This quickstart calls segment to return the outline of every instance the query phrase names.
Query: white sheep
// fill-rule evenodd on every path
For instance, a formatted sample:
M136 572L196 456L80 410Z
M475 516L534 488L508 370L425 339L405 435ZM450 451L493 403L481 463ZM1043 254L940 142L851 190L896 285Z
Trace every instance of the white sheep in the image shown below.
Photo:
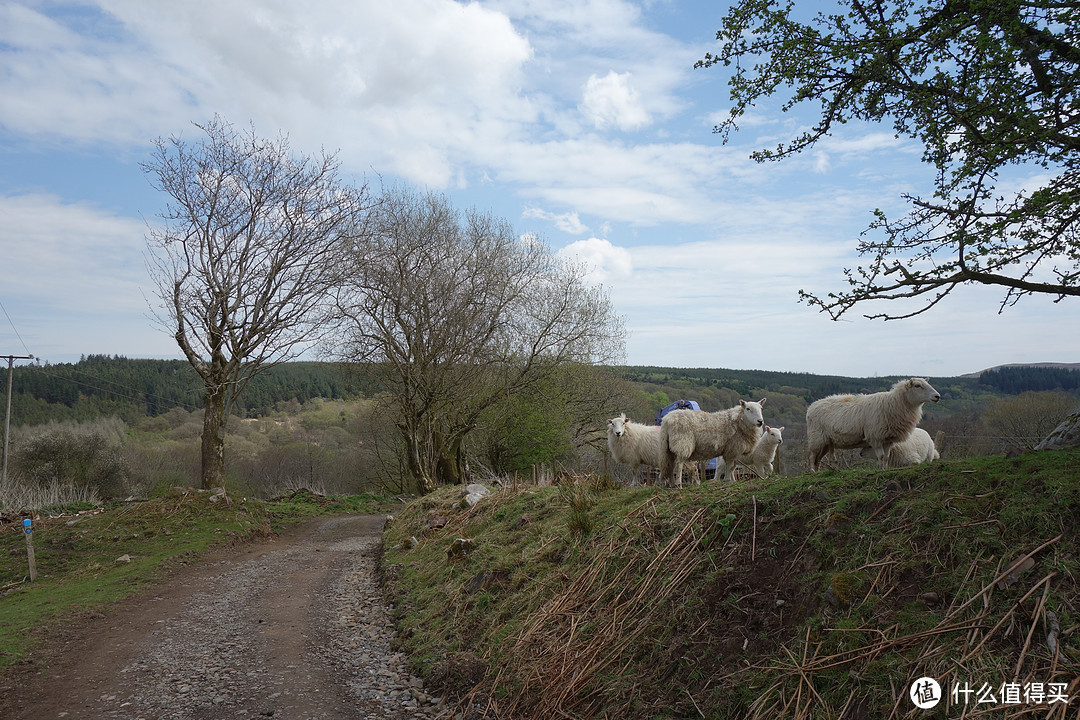
M741 401L739 406L711 413L695 410L675 410L667 414L661 422L662 446L665 450L661 472L661 480L672 480L673 473L676 487L682 487L682 470L685 463L706 460L716 457L741 457L750 453L761 435L763 426L762 409L765 399L758 402Z
M659 470L662 465L664 453L660 426L646 425L631 421L623 414L608 421L607 432L609 450L616 462L632 466L635 473L642 464Z
M912 466L922 463L938 460L940 455L935 442L926 430L916 427L907 438L899 443L893 445L890 449L885 463L888 468L899 468ZM862 449L861 456L869 457L870 449Z
M938 402L941 396L923 377L897 381L889 391L862 395L833 395L813 402L807 409L807 440L810 472L816 471L821 460L835 449L852 449L871 448L875 457L885 468L890 447L907 439L922 417L922 405L927 401Z
M731 464L732 470L737 463L750 468L760 477L765 477L774 471L774 461L783 442L782 434L784 427L775 428L765 425L763 433L748 456L741 457ZM722 457L718 462L716 477L720 479L725 479L728 469L728 462Z

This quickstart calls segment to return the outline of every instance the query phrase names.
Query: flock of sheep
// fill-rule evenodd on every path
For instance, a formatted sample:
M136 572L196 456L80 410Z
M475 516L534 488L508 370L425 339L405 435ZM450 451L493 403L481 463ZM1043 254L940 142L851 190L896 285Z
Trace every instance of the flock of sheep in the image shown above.
M661 482L681 487L684 472L701 461L719 457L716 476L722 479L738 465L746 467L762 478L772 472L784 429L764 425L762 409L766 399L740 402L738 406L715 412L684 409L673 410L663 417L659 425L650 426L632 422L623 414L608 421L607 432L609 448L614 459L635 469L642 465L659 469ZM861 449L865 457L871 455L884 467L898 467L936 460L939 455L929 434L918 426L924 402L939 402L941 396L924 377L898 381L889 391L860 395L844 394L832 395L815 401L806 409L809 469L813 473L833 450Z

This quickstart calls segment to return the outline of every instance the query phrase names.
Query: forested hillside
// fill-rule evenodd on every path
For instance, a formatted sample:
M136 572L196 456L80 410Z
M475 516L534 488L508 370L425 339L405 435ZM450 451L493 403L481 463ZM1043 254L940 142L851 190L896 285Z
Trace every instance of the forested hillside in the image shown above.
M16 366L13 377L12 425L35 425L55 420L86 420L113 415L131 423L142 417L155 417L178 407L190 411L202 409L202 383L186 360L126 359L92 354L76 363ZM611 368L643 392L639 408L611 408L631 413L639 422L649 422L657 410L680 398L696 400L707 411L731 406L740 399L768 397L767 414L776 425L801 423L807 403L833 393L866 393L887 390L897 377L857 378L771 371L637 366ZM363 374L334 363L296 362L282 364L253 380L239 398L234 412L244 417L262 417L276 410L280 403L295 401L302 403L315 398L348 400L376 395L380 388ZM992 399L1028 392L1059 391L1075 395L1080 391L1080 370L1057 367L1013 366L989 370L976 377L930 378L944 399L934 412L941 417L973 413Z
M12 425L36 425L51 421L83 421L105 416L116 416L131 424L141 417L155 417L177 407L190 411L201 410L203 389L199 378L188 362L181 360L132 359L117 356L91 355L75 363L21 366L15 369L13 376ZM333 399L352 399L377 392L377 388L360 376L332 363L294 362L277 366L252 380L238 399L234 412L242 416L253 417L269 414L280 403L295 400L301 402L314 398Z
M1062 367L1026 366L1004 366L983 372L977 379L980 384L994 388L1003 393L1014 394L1029 391L1049 391L1056 390L1075 391L1080 389L1080 370Z

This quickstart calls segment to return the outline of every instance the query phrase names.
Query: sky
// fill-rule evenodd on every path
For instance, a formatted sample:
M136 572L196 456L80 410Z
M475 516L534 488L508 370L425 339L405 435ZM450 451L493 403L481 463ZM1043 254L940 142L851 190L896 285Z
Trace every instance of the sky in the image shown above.
M156 138L200 139L197 124L219 117L269 138L285 133L296 153L336 152L351 182L400 182L445 194L460 210L473 207L509 220L519 232L539 235L558 255L588 263L591 281L603 285L628 331L625 364L768 370L851 376L954 376L1008 363L1080 361L1075 302L1030 297L999 313L1002 291L964 287L928 314L901 321L867 320L858 307L838 322L798 301L800 288L820 295L846 288L842 269L859 264L856 246L876 207L898 217L906 210L900 194L929 192L934 171L920 162L921 147L879 125L847 124L806 153L778 163L755 163L749 153L792 137L815 118L762 105L751 110L725 145L713 129L730 107L724 68L694 69L695 62L714 49L725 2L662 0L499 0L465 3L448 0L241 0L0 2L0 355L32 355L47 363L74 362L86 354L179 359L177 344L153 318L158 303L145 260L146 236L168 199L152 188L144 171Z

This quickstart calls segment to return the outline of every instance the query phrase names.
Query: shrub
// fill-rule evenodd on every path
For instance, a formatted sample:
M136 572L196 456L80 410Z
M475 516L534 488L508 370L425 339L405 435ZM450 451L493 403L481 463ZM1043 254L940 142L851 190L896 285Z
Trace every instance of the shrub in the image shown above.
M35 487L46 487L54 483L69 484L78 488L92 488L106 497L125 494L129 473L127 463L120 447L127 427L115 417L85 423L53 423L28 430L12 440L11 465L26 482Z

